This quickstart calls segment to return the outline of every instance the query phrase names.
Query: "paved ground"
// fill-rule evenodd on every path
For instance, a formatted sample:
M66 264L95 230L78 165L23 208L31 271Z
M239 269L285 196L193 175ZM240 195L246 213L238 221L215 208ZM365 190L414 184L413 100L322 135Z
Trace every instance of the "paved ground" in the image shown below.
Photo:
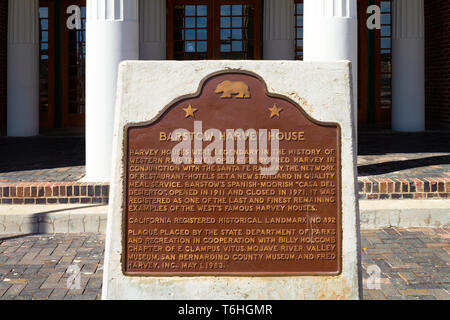
M85 175L85 140L83 134L76 134L67 136L56 136L48 135L30 138L12 138L0 137L0 178L0 182L29 182L56 181L60 182L67 181L77 181Z
M12 299L37 300L55 299L60 300L64 299L89 300L99 299L101 295L103 258L104 252L104 236L99 234L66 235L59 234L55 235L20 236L0 239L0 299L8 300ZM80 276L79 289L77 289L77 282L73 279L78 273ZM67 289L74 284L74 289Z
M375 132L364 131L359 134L359 144L358 171L360 177L379 176L409 178L450 177L450 131L434 131L422 133L395 133L383 130ZM82 132L71 132L67 134L63 133L56 134L48 134L33 138L10 138L0 137L0 182L10 182L77 181L85 175L85 140Z
M450 131L432 131L421 133L395 133L388 131L380 131L378 132L362 132L359 134L358 165L358 173L360 177L368 177L381 176L391 178L419 178L442 177L450 177Z
M373 231L363 231L362 236L362 259L364 286L364 299L373 300L380 300L384 299L395 300L450 300L450 229L392 229ZM375 277L377 270L381 272L380 290L369 289L371 275Z
M45 235L23 236L0 238L0 300L21 299L82 299L90 300L99 299L101 291L104 247L104 236L100 234L83 234L79 235ZM364 299L399 299L412 300L417 299L450 300L450 229L386 229L375 231L366 231L362 233ZM78 267L80 271L80 289L68 289L68 285L76 285L71 279ZM376 277L378 270L381 277ZM370 279L381 279L374 282ZM377 284L381 290L376 289Z

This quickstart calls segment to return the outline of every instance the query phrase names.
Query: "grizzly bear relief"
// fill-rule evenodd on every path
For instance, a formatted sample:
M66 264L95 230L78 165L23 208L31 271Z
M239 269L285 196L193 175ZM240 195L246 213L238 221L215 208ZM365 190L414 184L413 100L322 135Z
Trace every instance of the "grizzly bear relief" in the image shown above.
M251 98L250 90L248 85L245 83L241 81L232 81L226 80L218 85L215 92L217 94L224 93L221 97L222 99L227 98L232 98L236 94L236 98L243 99L247 99Z

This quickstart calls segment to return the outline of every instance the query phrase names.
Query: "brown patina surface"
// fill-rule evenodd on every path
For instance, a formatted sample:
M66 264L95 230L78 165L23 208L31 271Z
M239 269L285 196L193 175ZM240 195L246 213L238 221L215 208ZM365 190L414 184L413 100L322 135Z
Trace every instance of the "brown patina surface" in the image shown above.
M213 75L204 80L196 94L178 99L166 107L158 117L149 122L129 125L125 130L125 153L124 191L123 270L125 274L139 276L180 276L214 275L247 276L296 275L335 275L341 273L341 182L340 129L337 124L319 122L312 119L295 103L287 98L269 93L263 80L250 73L231 71ZM194 132L194 121L201 121L203 132L213 128L225 133L227 129L279 130L280 165L277 175L261 176L260 169L269 165L257 164L240 164L173 164L169 153L179 141L170 141L170 133L179 128ZM212 142L203 142L203 150ZM269 153L271 144L268 140Z

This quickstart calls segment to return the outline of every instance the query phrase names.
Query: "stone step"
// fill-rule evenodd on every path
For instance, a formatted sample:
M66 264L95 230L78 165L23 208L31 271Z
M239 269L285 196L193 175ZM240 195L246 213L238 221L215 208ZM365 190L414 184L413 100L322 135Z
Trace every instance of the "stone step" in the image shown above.
M360 200L360 221L361 229L367 230L394 227L402 228L419 227L427 227L446 228L450 227L450 200Z
M35 234L72 233L99 232L104 233L106 229L107 215L108 205L93 205L88 205L4 205L0 206L0 234Z
M0 205L0 235L13 234L77 233L94 232L105 233L106 227L108 205L89 205ZM450 227L450 200L359 200L361 229L366 230L394 227L404 228L419 227L431 227L446 228Z

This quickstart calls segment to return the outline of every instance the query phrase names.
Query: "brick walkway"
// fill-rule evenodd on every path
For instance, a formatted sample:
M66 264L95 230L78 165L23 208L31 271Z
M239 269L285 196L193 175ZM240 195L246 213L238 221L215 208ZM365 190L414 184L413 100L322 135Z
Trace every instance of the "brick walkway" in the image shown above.
M18 237L0 238L0 299L77 299L90 300L99 299L101 294L104 241L104 236L99 234L84 234L80 235L42 235ZM364 293L364 299L429 299L450 300L450 230L436 229L386 229L375 231L366 231L362 232ZM67 272L71 265L78 265L81 271L80 289L67 290L67 283L71 274ZM368 283L373 283L368 279L374 270L380 270L381 275L379 283L381 290L367 290Z
M420 299L431 300L450 300L450 229L410 229L406 230L398 229L386 229L377 231L363 231L362 236L362 261L364 285L364 299L373 300L387 299L391 300L398 299L416 300ZM378 267L381 272L380 290L367 290L369 276L368 272L372 274L374 264Z
M39 300L54 299L59 300L63 299L92 300L101 298L102 274L102 269L104 250L104 236L99 234L66 235L59 234L55 235L44 235L4 238L0 242L0 299L23 299L27 300L34 299ZM81 271L80 289L68 290L68 279L76 273L67 272L71 265L78 265Z

